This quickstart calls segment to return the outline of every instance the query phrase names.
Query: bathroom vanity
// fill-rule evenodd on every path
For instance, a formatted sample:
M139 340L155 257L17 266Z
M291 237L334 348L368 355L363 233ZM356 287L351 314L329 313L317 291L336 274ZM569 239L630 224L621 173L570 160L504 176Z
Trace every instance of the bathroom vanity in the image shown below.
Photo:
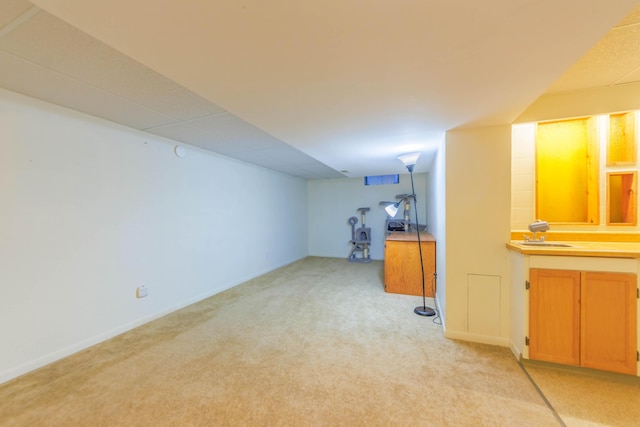
M511 324L510 341L511 349L517 357L634 375L638 375L638 276L640 272L640 242L610 242L576 241L551 242L547 244L529 245L522 241L512 241L506 245L509 250L511 285Z

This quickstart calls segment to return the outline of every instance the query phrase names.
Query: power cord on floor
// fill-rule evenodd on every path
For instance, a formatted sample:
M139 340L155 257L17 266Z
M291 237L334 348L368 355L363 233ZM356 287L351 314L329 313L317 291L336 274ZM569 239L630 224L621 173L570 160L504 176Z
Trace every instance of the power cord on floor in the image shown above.
M438 308L436 295L437 287L437 274L438 273L434 272L432 282L431 290L434 297L434 310L436 314L435 315L432 320L433 323L437 325L442 325L442 320L440 317L440 313Z

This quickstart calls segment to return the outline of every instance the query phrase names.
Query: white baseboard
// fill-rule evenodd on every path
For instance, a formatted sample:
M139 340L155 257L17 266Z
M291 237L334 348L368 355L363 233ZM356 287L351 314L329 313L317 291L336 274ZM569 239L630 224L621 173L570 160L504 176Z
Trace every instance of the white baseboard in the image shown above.
M510 341L509 343L509 347L511 351L517 360L521 360L522 358L522 350L517 347Z
M501 337L472 334L467 332L461 331L452 331L445 328L444 331L444 336L447 338L456 339L466 341L488 344L492 345L496 345L504 347L509 347L509 341L507 338Z
M435 304L438 311L438 315L440 319L441 324L444 331L446 329L445 318L445 317L442 313L441 306L437 293L434 297Z

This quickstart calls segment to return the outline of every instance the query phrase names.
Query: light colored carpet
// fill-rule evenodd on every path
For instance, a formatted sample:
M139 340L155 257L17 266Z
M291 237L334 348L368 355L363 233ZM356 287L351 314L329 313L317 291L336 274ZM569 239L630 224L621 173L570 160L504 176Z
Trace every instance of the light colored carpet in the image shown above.
M416 425L445 426L558 426L556 419L507 348L447 340L432 319L414 315L413 308L421 303L420 297L384 293L382 283L383 263L357 264L341 259L310 257L277 270L0 386L0 425L5 426L117 426L148 425L197 426L201 425L364 426Z
M580 368L566 367L538 362L524 362L526 370L567 426L640 426L640 379L633 376L603 372Z

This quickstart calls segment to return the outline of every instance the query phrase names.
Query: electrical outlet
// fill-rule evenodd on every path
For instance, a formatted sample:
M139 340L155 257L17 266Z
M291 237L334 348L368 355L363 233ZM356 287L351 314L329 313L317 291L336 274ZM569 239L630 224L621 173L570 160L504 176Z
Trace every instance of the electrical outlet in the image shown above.
M136 291L136 297L138 298L142 298L146 297L148 293L148 289L143 285L142 285L138 287Z

